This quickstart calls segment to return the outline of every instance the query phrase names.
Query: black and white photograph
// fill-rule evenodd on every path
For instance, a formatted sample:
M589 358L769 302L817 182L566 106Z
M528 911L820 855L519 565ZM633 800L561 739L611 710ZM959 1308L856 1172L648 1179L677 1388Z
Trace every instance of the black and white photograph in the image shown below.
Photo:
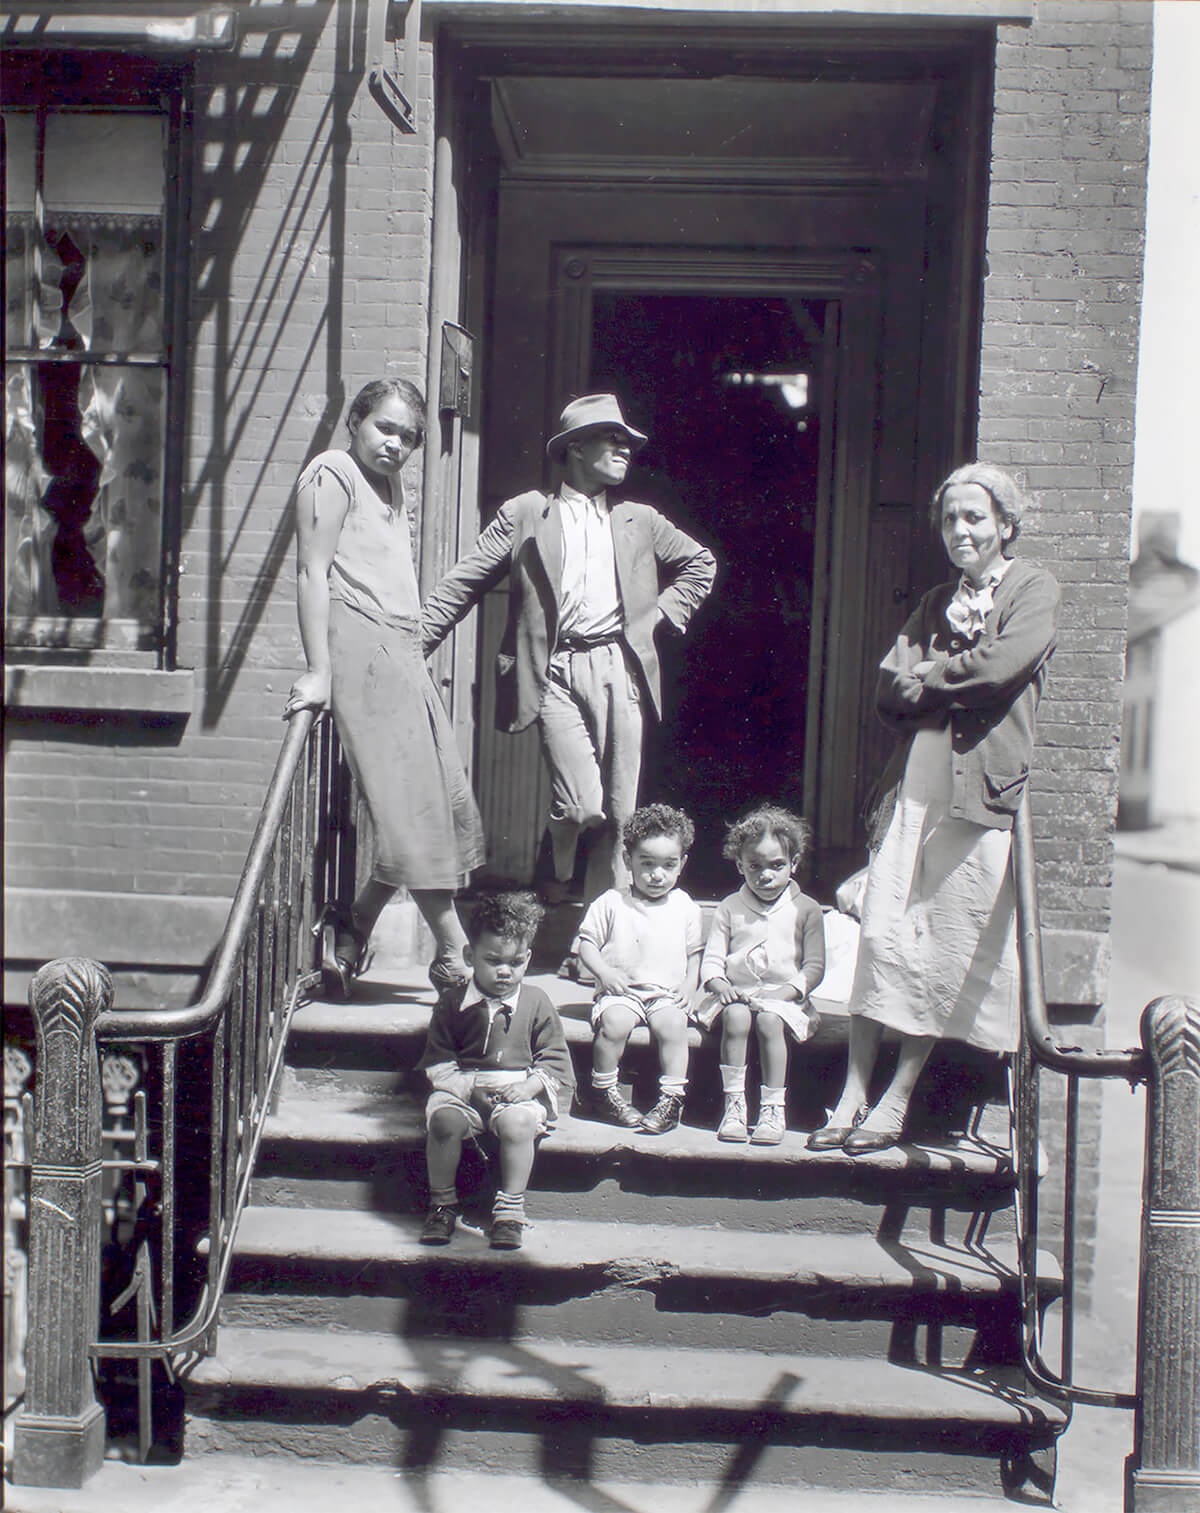
M473 1505L500 1513L1200 1513L1200 478L1193 446L1200 414L1200 0L8 0L0 17L4 287L4 1505L16 1513L456 1513Z

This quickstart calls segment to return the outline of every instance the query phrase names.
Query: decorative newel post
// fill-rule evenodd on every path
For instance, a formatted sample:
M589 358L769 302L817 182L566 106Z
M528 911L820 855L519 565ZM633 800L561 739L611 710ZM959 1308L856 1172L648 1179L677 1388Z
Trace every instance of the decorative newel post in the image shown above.
M33 1141L29 1191L29 1318L25 1409L17 1420L13 1466L14 1481L28 1485L78 1487L99 1468L105 1451L105 1416L95 1393L89 1347L98 1335L99 1315L101 1188L101 1094L95 1030L96 1017L111 1005L113 987L107 969L90 959L68 958L46 964L33 977L29 993L37 1043Z
M1140 1513L1194 1513L1200 1506L1200 1004L1182 997L1164 997L1151 1002L1142 1015L1142 1039L1150 1060L1146 1142L1146 1174L1143 1208L1137 1375L1140 1402L1136 1420L1129 1505Z

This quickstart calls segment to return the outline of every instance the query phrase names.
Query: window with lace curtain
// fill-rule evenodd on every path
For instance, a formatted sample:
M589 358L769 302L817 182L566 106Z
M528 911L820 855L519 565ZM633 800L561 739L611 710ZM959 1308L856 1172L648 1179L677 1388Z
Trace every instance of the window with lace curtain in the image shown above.
M98 652L104 661L161 661L170 622L166 591L175 529L170 498L175 472L168 454L168 418L172 413L172 194L177 185L178 102L154 72L148 80L126 61L106 70L63 59L12 77L7 65L4 96L6 275L5 633L9 657L55 661Z

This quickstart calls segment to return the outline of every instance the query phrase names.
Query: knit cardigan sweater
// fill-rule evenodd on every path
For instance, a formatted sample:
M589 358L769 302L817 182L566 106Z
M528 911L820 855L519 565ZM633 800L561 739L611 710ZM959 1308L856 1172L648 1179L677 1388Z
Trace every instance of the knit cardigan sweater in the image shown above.
M880 719L902 738L868 803L868 830L873 848L885 834L914 735L919 728L950 726L952 749L952 816L992 828L1011 829L1027 784L1035 734L1035 715L1056 641L1059 587L1049 572L1016 559L996 586L982 633L972 642L953 631L945 615L960 580L947 581L927 593L904 625L879 669L876 705ZM932 658L937 666L920 678L911 669Z
M424 1052L417 1066L436 1084L468 1101L474 1088L474 1073L488 1069L540 1074L546 1083L551 1112L557 1112L556 1103L569 1108L574 1088L573 1066L560 1019L550 999L540 988L522 984L514 1008L502 1008L494 1015L489 1029L487 1004L483 1000L462 1008L467 984L444 992L433 1009Z

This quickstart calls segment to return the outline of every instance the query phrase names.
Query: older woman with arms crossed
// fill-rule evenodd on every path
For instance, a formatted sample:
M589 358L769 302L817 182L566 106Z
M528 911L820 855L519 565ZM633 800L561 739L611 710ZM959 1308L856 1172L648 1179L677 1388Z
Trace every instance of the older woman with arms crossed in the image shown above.
M351 979L361 970L370 933L384 905L401 885L407 887L436 939L436 953L429 978L438 991L467 977L462 951L466 939L454 903L455 890L484 856L481 822L447 719L422 658L419 631L420 607L401 469L423 440L425 411L419 391L405 380L381 379L365 385L348 411L349 449L324 451L306 466L296 486L298 612L307 668L292 687L285 713L331 707L343 749L371 813L375 844L373 873L350 907L331 907L322 922L322 966L327 991L348 999Z
M846 1083L826 1125L809 1136L809 1147L859 1154L899 1143L913 1088L936 1040L948 1038L1000 1053L1017 1045L1019 992L1013 887L1008 863L1012 824L1028 780L1038 705L1055 641L1059 590L1051 574L1013 557L1024 500L1014 479L998 467L976 462L953 471L933 496L933 520L957 575L925 595L880 666L876 710L901 739L878 787L880 797L870 821L872 853L863 903L861 943L850 1002L851 1032ZM873 1108L867 1092L885 1028L900 1036L895 1076Z

